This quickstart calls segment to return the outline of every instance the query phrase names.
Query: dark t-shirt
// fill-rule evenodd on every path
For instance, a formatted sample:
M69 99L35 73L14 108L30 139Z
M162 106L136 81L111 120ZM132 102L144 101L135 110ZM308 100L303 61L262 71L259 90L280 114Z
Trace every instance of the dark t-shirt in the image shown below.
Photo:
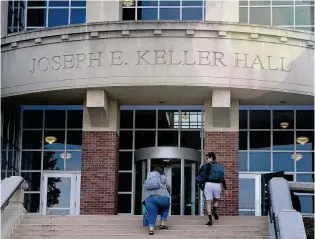
M196 176L198 177L200 173L204 170L204 167L206 167L206 175L209 175L211 171L212 166L211 163L207 163L203 165L198 171ZM220 181L214 180L209 180L205 182L221 183L222 183L224 189L227 190L227 188L226 183L224 178L221 182L221 179Z

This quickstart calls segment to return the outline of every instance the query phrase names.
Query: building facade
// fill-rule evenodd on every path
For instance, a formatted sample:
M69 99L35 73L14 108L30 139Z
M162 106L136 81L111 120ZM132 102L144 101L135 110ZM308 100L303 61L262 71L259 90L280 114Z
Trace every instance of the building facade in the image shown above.
M314 182L314 1L183 1L148 1L52 1L1 1L2 67L1 79L2 99L2 155L1 178L21 174L30 184L25 196L25 206L30 213L59 215L100 214L141 214L141 187L147 172L156 166L163 168L172 186L171 215L201 215L203 211L203 199L195 181L196 172L202 163L205 153L212 151L216 153L219 161L224 164L229 195L222 197L220 212L225 215L262 215L261 175L283 170L288 181ZM314 215L314 194L298 194L304 216Z

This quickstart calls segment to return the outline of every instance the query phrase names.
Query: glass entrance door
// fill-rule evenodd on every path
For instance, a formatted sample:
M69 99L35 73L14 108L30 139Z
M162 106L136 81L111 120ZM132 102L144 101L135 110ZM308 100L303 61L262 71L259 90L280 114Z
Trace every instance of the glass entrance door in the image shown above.
M138 161L136 163L136 171L135 210L135 214L141 214L141 195L142 187L143 183L146 178L148 172L154 170L155 167L159 167L163 169L166 176L168 182L171 187L171 204L170 215L199 215L199 191L197 186L196 188L196 173L199 168L199 164L195 161L182 159L170 158L172 159L167 158L161 159L155 158L157 159L150 159Z
M80 191L80 174L75 173L71 174L57 173L44 173L42 181L42 191L41 214L44 215L79 215L79 211L80 207L79 203Z
M260 175L250 174L239 174L239 215L242 216L260 216L261 214L261 182Z

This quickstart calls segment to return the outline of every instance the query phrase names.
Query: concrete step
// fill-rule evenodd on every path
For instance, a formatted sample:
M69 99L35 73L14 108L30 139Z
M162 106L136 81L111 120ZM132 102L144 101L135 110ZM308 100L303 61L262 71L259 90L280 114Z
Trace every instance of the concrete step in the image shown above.
M16 235L10 238L11 239L64 239L124 239L128 236L128 239L147 239L149 235L148 234L144 235L117 235L99 236L89 236L83 235L59 236L46 237L38 236L16 236ZM249 235L250 236L245 235L237 236L231 236L222 235L218 236L193 236L194 239L269 239L269 237L267 236L258 236L253 238L253 236ZM169 235L166 239L192 239L192 237L190 236L173 235ZM165 239L165 235L158 235L158 233L154 234L154 239Z
M96 220L92 219L88 220L74 220L68 219L70 220L42 219L22 219L20 224L27 224L50 225L65 225L63 224L70 225L118 225L141 225L143 220ZM224 225L260 225L266 225L268 220L261 221L229 220L222 218L218 221L212 221L216 226L217 224ZM169 226L170 225L204 225L208 221L206 218L198 220L178 220L170 218L167 222Z
M139 229L116 229L110 230L102 229L94 230L82 228L81 230L74 230L70 227L69 230L55 230L49 227L45 229L41 230L16 230L14 235L29 236L31 235L36 236L57 236L62 235L66 236L75 235L132 235L142 235L147 234L148 230L147 228ZM219 236L223 234L225 235L232 236L252 235L253 237L258 236L268 236L268 231L250 231L236 230L226 229L223 233L221 229L208 228L208 229L182 230L176 230L172 229L166 230L156 230L156 234L169 236L167 235L197 236Z
M67 225L63 224L59 225L45 224L40 225L36 224L21 224L17 226L17 230L46 230L50 229L57 230L80 230L83 228L87 230L100 230L98 229L111 230L120 229L121 225L117 224L113 225L104 224L106 225L96 225L98 224L92 225ZM215 223L211 228L211 230L223 230L230 229L228 230L257 231L268 231L268 224L258 225L223 225ZM206 223L199 225L169 225L171 230L209 230L209 226L203 225ZM131 229L142 230L144 227L140 223L137 225L124 225L123 228L126 229Z

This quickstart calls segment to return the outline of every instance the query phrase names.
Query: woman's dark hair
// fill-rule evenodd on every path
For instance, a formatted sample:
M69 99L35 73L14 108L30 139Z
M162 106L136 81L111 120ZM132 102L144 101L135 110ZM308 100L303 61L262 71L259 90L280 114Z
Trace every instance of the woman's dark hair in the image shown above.
M158 167L156 167L156 169L155 167L153 171L155 171L161 174L163 173L163 172L162 168Z
M216 154L213 152L211 152L207 154L206 157L208 158L212 158L213 161L216 161Z

